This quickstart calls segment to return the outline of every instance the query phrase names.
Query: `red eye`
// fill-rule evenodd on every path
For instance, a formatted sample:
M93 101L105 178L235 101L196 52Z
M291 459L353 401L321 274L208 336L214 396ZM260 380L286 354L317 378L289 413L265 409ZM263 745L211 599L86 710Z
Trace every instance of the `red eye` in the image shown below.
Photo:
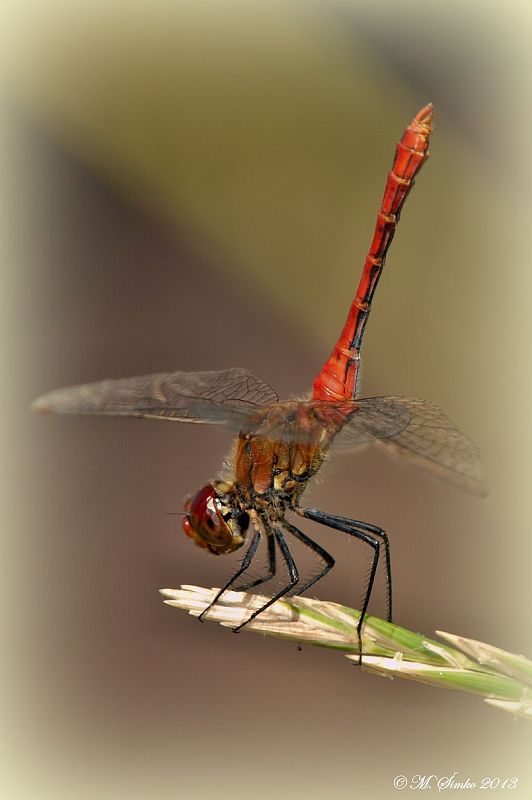
M186 535L193 539L198 546L205 548L216 554L223 554L231 552L241 546L244 540L239 531L235 533L223 517L223 511L225 507L212 485L206 485L184 504L189 515L183 519L183 529Z
M199 538L192 526L191 522L189 517L184 517L182 521L182 525L184 533L190 538L194 541L197 546L207 549L209 549L209 546L207 542Z

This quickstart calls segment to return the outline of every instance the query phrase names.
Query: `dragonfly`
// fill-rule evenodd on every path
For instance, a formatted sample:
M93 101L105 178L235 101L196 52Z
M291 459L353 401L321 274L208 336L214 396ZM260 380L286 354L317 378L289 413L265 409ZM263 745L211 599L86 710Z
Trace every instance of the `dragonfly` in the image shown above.
M302 504L302 495L327 458L336 450L352 451L373 442L391 454L404 456L450 483L473 492L482 493L482 478L477 447L432 402L401 396L360 398L360 349L372 301L404 203L427 156L433 121L433 104L426 105L416 114L398 143L359 283L347 319L331 354L313 381L312 393L304 399L282 401L268 384L245 368L234 368L218 371L176 372L104 381L51 391L34 402L35 411L62 414L88 414L156 418L174 421L224 426L237 434L232 451L220 475L184 501L183 533L199 547L214 555L227 554L248 546L238 567L199 617L204 618L228 589L249 590L274 578L280 562L284 563L282 585L234 631L238 631L284 595L305 593L334 567L334 557L295 524L294 519L309 520L358 539L369 548L371 564L356 630L361 656L361 632L368 608L380 560L385 566L387 620L392 621L392 576L389 538L385 530L374 524L325 512ZM319 567L309 579L302 581L291 548L296 541L313 552ZM262 541L267 554L267 569L260 576L246 582Z

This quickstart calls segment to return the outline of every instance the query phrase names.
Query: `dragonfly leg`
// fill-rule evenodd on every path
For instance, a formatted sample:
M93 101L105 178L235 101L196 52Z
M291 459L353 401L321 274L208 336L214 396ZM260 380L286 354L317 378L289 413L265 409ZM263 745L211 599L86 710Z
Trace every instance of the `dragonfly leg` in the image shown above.
M326 525L342 532L346 532L359 538L353 530L346 530L339 525L348 525L355 529L379 538L382 542L384 546L386 583L386 615L387 621L392 622L392 588L391 559L389 538L386 532L381 528L375 525L358 520L340 517L322 512L315 509L298 509L300 513L308 518ZM327 517L332 523L324 522L323 517Z
M323 548L292 524L284 520L283 523L283 528L289 532L322 559L324 566L320 569L316 575L312 577L300 587L297 588L296 595L302 594L327 574L332 569L335 564L334 558Z
M274 529L272 534L275 538L285 562L290 578L289 583L279 591L261 607L252 613L250 617L245 622L233 629L233 632L237 633L246 625L270 606L289 592L297 583L299 579L299 574L295 563L291 553L282 534L278 529Z
M246 552L241 564L237 571L233 574L229 581L220 589L214 598L210 603L198 617L199 621L204 622L203 618L208 611L215 606L222 594L231 587L234 583L249 567L256 554L261 537L261 532L256 530L250 545Z
M391 583L389 549L389 545L386 534L379 528L359 521L333 515L314 509L297 509L306 518L331 528L351 535L369 545L373 551L373 557L368 581L357 627L360 663L362 663L362 628L367 612L376 574L380 551L381 543L384 542L387 554L386 561L388 597L388 618L391 618Z
M267 538L268 554L268 574L255 580L243 584L236 587L236 591L246 591L254 587L266 582L272 578L273 578L276 573L276 540L273 534L268 534Z

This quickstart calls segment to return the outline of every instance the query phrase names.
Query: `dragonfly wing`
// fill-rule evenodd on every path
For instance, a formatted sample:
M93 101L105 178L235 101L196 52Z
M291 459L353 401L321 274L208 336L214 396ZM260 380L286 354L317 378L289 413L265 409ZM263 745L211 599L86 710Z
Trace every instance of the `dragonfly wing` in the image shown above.
M435 404L421 399L391 396L387 397L356 400L357 410L347 421L334 442L334 447L340 449L353 449L370 438L389 454L405 457L436 475L444 481L477 494L485 494L485 489L478 448L469 438L465 436Z
M347 419L336 436L333 445L335 449L351 451L371 442L389 439L400 434L411 423L411 411L401 402L403 398L382 397L378 398L358 399L354 401L342 401L338 405L345 413Z
M252 412L256 412L258 406L274 403L279 399L274 390L259 378L243 368L233 368L223 371L187 372L164 373L120 379L110 379L99 382L55 390L37 399L32 406L33 410L46 413L150 417L197 423L220 424L239 429Z

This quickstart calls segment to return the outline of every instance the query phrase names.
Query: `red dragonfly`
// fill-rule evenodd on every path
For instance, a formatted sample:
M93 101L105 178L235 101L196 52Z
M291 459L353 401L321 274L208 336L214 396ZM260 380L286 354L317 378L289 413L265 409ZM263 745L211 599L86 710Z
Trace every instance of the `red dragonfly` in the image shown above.
M249 589L274 578L279 554L287 569L288 582L235 630L239 629L288 592L302 594L330 571L335 562L331 555L286 518L288 511L363 541L372 550L372 563L357 629L359 643L382 548L386 573L387 617L392 619L392 590L389 540L385 531L372 524L335 515L300 505L303 492L332 449L352 449L372 441L391 452L408 456L449 482L478 493L482 487L477 447L431 402L398 396L358 399L361 343L372 300L403 204L427 155L433 117L432 104L427 105L414 117L397 146L362 275L344 327L331 354L314 381L310 399L279 401L274 389L246 369L235 368L222 371L178 372L112 380L53 391L36 400L34 410L64 414L97 414L161 418L177 421L223 425L239 433L229 462L218 480L213 480L185 501L184 532L195 544L213 554L228 554L249 543L241 565L215 596L205 614L228 588ZM289 546L290 536L309 548L320 560L319 572L302 583ZM244 582L262 539L267 542L268 572L260 578Z

